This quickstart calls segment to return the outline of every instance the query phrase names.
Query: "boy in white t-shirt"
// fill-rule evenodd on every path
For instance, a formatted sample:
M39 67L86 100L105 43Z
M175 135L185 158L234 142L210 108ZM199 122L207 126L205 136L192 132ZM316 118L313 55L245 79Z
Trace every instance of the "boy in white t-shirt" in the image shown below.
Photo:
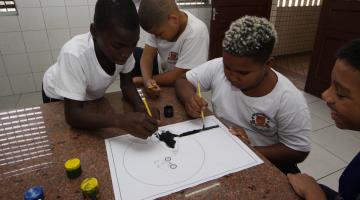
M201 111L207 107L206 101L196 95L196 87L198 80L203 91L212 91L212 103L215 114L244 128L252 146L285 173L299 171L295 164L303 161L307 156L310 150L310 143L309 136L311 129L310 114L305 100L302 95L288 79L271 68L273 61L271 55L276 39L276 32L272 24L263 18L245 16L232 23L223 40L223 57L212 60L186 73L186 76L177 80L176 87L178 97L185 105L186 112L191 116L196 118L200 116Z
M136 85L144 85L150 95L157 96L160 94L160 86L173 86L177 78L184 74L187 71L207 61L208 57L209 37L208 31L206 25L200 20L188 12L180 10L174 0L142 0L139 7L139 16L141 27L149 33L140 61L140 65L142 76L138 71L133 80ZM158 75L153 74L153 61L157 59L158 53L160 58L159 68L160 74Z
M56 63L47 70L43 78L43 99L44 103L63 100L65 107L65 117L67 122L73 127L84 129L93 129L113 127L120 128L134 134L135 137L146 138L156 131L158 125L156 119L146 115L145 109L135 87L132 82L131 71L133 68L135 61L132 53L138 41L140 28L136 8L132 1L112 0L98 0L95 9L94 22L90 27L90 33L76 36L66 43L62 48ZM120 73L121 87L124 97L133 105L135 112L108 114L94 112L90 113L84 110L84 102L95 100L103 97L107 88L111 85Z

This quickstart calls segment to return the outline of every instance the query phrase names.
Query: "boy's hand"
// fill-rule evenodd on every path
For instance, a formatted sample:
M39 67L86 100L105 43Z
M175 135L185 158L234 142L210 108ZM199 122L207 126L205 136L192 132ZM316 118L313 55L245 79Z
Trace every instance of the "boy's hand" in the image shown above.
M154 107L150 107L151 112L152 116L152 117L155 121L156 119L159 124L160 122L160 110L158 108Z
M141 77L133 77L132 80L135 86L137 87L141 87L143 84L143 78Z
M207 108L208 104L203 98L195 94L189 99L185 102L185 109L188 115L194 118L198 118L201 117L201 111L203 111Z
M296 193L301 197L307 199L316 199L320 200L322 199L326 199L325 195L320 186L319 186L314 178L306 174L302 174L298 173L299 174L294 174L288 173L290 174L287 174L289 181Z
M121 119L117 119L118 123L117 124L118 127L124 130L129 132L132 135L139 138L144 139L145 139L152 135L158 129L158 125L157 120L148 116L144 113L136 112L126 113L126 117L122 117Z
M147 81L144 84L145 88L145 92L149 95L150 98L156 98L160 96L160 90L161 90L159 86L157 84L155 80L151 79Z
M240 127L230 127L229 130L232 134L236 136L244 142L249 145L250 143L250 141L244 129Z

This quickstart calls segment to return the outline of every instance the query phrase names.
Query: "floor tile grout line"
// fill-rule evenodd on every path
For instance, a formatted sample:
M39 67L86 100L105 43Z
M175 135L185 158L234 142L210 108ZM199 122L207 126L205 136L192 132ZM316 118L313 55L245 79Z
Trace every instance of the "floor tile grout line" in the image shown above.
M334 121L333 120L329 121L328 119L323 119L323 116L321 116L318 114L314 113L310 111L310 114L312 114L319 118L320 119L328 123L333 124L334 124Z
M349 163L349 162L343 159L339 156L332 152L327 148L323 145L318 143L319 142L313 141L315 140L310 139L311 141L319 146L324 150L331 154L335 157L344 162L347 164Z
M312 131L312 133L317 134L319 133L314 133L324 129L328 128L335 125L336 124L330 124L326 126L316 130Z
M331 173L321 177L315 180L318 181L316 182L320 181L320 180L332 175L346 168L347 167L343 167L333 172L331 172Z
M20 103L21 97L22 99L23 94L20 94L14 109L16 109L17 108L19 103Z

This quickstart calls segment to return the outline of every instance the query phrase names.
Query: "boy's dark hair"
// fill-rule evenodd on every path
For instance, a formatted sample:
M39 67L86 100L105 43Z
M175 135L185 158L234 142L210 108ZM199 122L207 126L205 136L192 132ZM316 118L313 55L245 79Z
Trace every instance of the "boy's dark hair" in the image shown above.
M338 59L344 60L349 64L355 68L355 69L360 70L360 39L355 39L357 40L353 40L346 44L338 50L336 55Z
M234 56L243 57L248 57L262 64L264 64L270 57L277 39L277 34L275 29L273 25L267 19L254 16L245 16L239 19L238 19L232 23L229 29L225 34L223 41L223 47L224 51Z
M141 0L138 13L139 13L140 24L142 28L146 31L150 31L153 28L157 26L161 25L167 20L168 16L172 11L177 10L178 10L178 7L175 1L176 0Z
M119 24L123 28L127 30L139 30L139 20L136 8L132 0L98 0L95 7L94 22L96 28L101 31L107 28L115 22Z

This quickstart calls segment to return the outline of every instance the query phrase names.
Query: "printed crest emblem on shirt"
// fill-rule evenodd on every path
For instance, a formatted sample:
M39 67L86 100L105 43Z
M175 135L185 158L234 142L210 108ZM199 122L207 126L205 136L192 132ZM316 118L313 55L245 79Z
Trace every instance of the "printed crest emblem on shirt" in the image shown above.
M176 52L169 52L168 58L168 62L171 64L175 64L177 62L178 58L178 53Z
M262 130L270 128L270 123L269 116L268 118L265 114L261 113L254 113L252 116L251 120L250 122L252 126L258 129Z

